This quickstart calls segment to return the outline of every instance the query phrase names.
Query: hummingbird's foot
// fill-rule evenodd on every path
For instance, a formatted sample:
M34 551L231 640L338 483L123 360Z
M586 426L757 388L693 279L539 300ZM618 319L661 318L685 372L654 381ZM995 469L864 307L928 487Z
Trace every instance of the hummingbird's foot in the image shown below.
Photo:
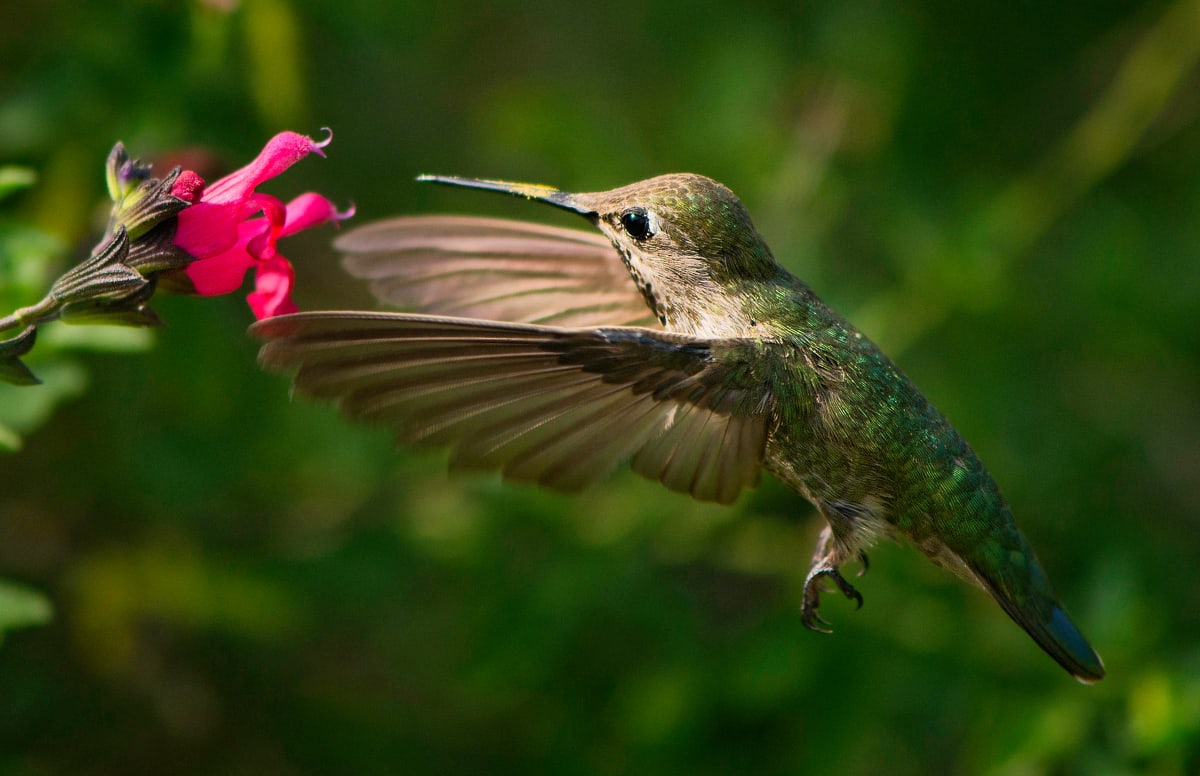
M869 558L865 551L860 550L858 553L858 557L860 561L861 565L856 575L859 577L865 576L869 569Z
M863 605L863 597L841 574L836 566L817 564L810 570L805 582L802 609L802 622L809 629L818 632L828 633L832 632L826 627L830 624L817 613L819 605L821 578L827 578L833 581L844 596L856 602L858 609Z

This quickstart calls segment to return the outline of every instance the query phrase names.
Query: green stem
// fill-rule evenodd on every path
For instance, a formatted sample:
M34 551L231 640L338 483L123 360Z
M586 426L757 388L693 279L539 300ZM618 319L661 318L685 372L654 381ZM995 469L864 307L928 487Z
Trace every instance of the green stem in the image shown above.
M13 328L46 323L58 317L60 303L51 296L47 296L37 304L31 306L20 308L11 314L0 319L0 333Z

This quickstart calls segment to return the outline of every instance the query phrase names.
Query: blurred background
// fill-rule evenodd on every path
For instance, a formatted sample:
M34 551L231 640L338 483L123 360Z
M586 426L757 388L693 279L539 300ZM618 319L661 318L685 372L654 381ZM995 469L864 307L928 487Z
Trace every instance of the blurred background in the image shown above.
M344 424L330 407L289 399L286 379L258 372L242 296L156 299L168 327L154 332L47 325L29 363L46 385L0 390L0 773L494 773L1183 774L1200 772L1200 40L1200 3L959 3L946 0L721 4L699 0L607 4L253 0L82 3L10 0L0 35L0 165L0 313L32 302L98 239L105 212L103 161L117 139L162 172L181 161L212 179L245 163L275 131L334 129L332 145L263 188L285 198L312 188L359 210L352 224L399 212L456 211L585 226L544 206L414 183L419 172L497 177L596 191L666 172L693 171L722 180L742 197L778 258L882 345L962 431L994 473L1076 620L1104 657L1110 676L1092 688L1076 684L989 600L904 546L876 546L861 611L831 595L822 609L836 633L813 635L800 624L801 584L821 522L810 506L772 481L728 508L699 504L624 471L578 498L445 471L445 456L394 449L386 431ZM296 267L302 309L372 305L365 292L340 274L328 226L282 244Z

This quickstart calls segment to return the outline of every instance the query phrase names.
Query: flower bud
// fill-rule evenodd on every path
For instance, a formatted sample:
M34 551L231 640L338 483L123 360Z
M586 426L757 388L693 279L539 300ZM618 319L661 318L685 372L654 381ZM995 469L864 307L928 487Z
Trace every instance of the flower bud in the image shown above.
M154 293L156 284L150 280L127 296L118 298L89 298L66 304L61 308L60 317L64 323L75 325L111 325L135 327L159 327L164 325L163 321L147 303Z
M122 225L88 259L71 269L57 280L50 289L50 297L62 305L89 299L117 299L125 297L146 285L147 281L137 272L124 264L129 251L129 239Z

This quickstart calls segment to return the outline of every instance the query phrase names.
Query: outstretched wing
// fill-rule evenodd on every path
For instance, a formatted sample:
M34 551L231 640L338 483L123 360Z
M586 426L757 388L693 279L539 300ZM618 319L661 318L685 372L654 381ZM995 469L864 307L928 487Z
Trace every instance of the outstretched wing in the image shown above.
M294 387L302 393L335 400L350 417L392 425L399 441L450 447L457 466L501 470L507 477L574 491L596 480L630 456L636 472L703 500L731 503L742 489L758 483L772 407L768 378L764 377L770 344L752 340L710 340L640 328L571 329L397 313L319 312L269 318L252 326L252 333L269 341L260 350L260 363L269 370L297 370Z
M352 275L369 280L372 293L387 304L424 313L563 326L602 325L656 325L653 317L611 242L597 234L516 221L462 216L403 216L355 228L336 240L335 247L344 254L344 265Z

